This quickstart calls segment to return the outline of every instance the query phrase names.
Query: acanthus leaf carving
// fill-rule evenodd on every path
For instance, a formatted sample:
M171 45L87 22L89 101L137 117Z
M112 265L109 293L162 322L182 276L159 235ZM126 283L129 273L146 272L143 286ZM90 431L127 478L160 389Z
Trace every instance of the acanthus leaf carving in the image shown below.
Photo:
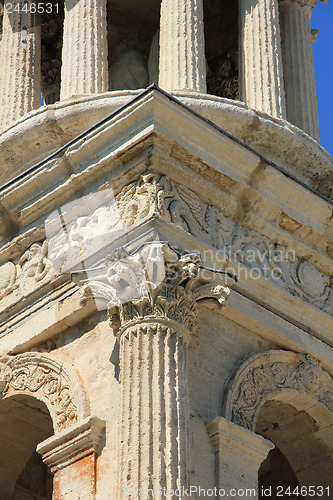
M114 332L118 335L126 325L139 321L170 321L179 325L181 331L188 335L196 323L196 302L204 298L214 298L222 305L230 293L229 286L234 282L234 278L221 271L215 271L205 268L202 264L200 255L177 251L164 242L147 243L139 252L130 255L124 250L118 250L111 256L106 259L103 272L99 271L99 276L92 275L84 280L81 289L82 300L92 297L96 299L104 299Z
M154 213L163 217L197 237L202 238L236 262L240 262L248 268L257 269L262 277L274 281L275 285L286 289L291 294L297 296L323 310L329 314L333 314L333 302L332 281L331 277L323 274L311 263L295 256L282 245L272 243L269 239L254 231L250 231L239 224L227 218L213 206L205 203L189 188L169 180L166 176L158 174L145 174L140 177L133 192L131 213L136 215L131 223L137 223L142 216L137 207L141 204L140 197L144 192L148 195L144 212L145 216Z

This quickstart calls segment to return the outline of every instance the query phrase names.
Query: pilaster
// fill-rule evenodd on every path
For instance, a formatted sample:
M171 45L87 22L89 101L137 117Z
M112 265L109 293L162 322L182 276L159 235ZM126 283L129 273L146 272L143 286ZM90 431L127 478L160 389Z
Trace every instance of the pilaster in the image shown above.
M77 494L86 500L92 500L95 498L96 486L96 463L98 448L105 424L103 421L96 417L88 417L65 431L59 433L44 441L37 446L37 452L41 454L44 462L49 466L51 471L54 475L53 492L53 500L64 500L68 498L78 498Z
M218 480L217 488L225 491L225 495L218 497L221 498L231 496L237 500L240 500L245 495L234 496L234 490L252 490L251 494L251 498L258 499L258 471L262 462L266 459L268 453L274 446L274 444L260 436L228 421L222 417L215 417L207 426L207 431L211 440L216 455Z
M105 92L108 88L107 43L106 0L65 0L65 7L61 79L61 90L60 97L62 101L72 96L87 95Z
M314 64L312 46L313 38L311 28L311 7L314 7L316 0L280 0L280 14L282 42L287 112L287 119L314 138L319 141L320 137L318 122L317 99L315 85Z
M283 76L283 69L279 19L278 0L240 0L239 6L240 16L239 28L240 32L240 91L241 99L250 107L278 118L286 118Z
M159 83L160 87L167 91L180 90L194 91L206 93L206 70L203 13L203 0L162 0L161 8L160 29L160 44Z

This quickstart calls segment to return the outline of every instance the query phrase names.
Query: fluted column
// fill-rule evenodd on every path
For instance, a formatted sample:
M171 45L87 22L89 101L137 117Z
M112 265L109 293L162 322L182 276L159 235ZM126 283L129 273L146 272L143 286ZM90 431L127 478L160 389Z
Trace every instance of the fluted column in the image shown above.
M188 487L189 442L188 444L189 408L187 389L186 340L172 322L154 321L150 322L143 321L136 325L125 328L120 340L121 385L120 460L120 498L132 492L134 499L140 489L146 492L152 489L156 492L164 488L169 492ZM170 493L165 498L172 499ZM154 498L149 493L146 498Z
M187 254L173 250L165 243L148 243L140 246L138 252L130 255L120 249L108 257L103 271L87 280L81 291L83 301L92 295L95 299L106 300L111 326L120 343L120 367L121 409L119 419L119 498L136 498L140 496L150 500L160 495L169 500L182 497L181 492L188 487L190 458L188 382L187 373L187 348L196 320L198 299L213 298L223 304L230 291L225 285L233 283L233 279L224 273L205 269L198 254Z
M28 0L27 7L28 12L13 12L9 13L5 11L3 22L3 31L1 43L0 58L0 127L4 128L33 109L40 107L40 72L41 50L41 34L36 15L29 12L31 0ZM17 3L13 3L14 8Z
M206 93L206 69L204 35L203 10L203 0L162 0L160 23L160 52L159 75L159 86L167 91L178 90L196 91Z
M87 95L104 92L108 89L107 42L106 0L65 0L65 10L62 59L61 82L61 92L60 96L61 100L74 96Z
M278 0L239 0L240 20L240 91L241 99L250 107L278 118L286 118L282 55L279 23Z
M291 122L314 138L319 141L320 137L318 122L317 99L315 85L314 64L312 46L311 17L312 13L311 8L315 6L317 0L280 0L280 15L283 53L286 97L287 109L287 119Z
M240 500L244 497L244 491L248 491L251 499L258 500L258 474L261 463L265 460L270 450L274 448L274 444L260 436L221 417L216 417L207 426L207 431L211 440L216 455L217 485L220 494L218 498L224 498L231 497ZM239 491L239 495L235 494Z

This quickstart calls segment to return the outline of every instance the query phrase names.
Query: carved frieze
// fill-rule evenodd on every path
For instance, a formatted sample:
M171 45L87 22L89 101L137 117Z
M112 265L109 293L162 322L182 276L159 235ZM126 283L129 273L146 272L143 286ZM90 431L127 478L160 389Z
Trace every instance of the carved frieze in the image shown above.
M333 316L333 303L332 280L331 276L323 274L311 263L303 259L298 258L293 252L261 235L255 231L250 231L239 224L227 218L213 206L205 204L195 193L186 187L171 181L165 176L157 174L143 174L136 183L125 187L117 197L123 220L128 220L131 224L138 223L142 218L154 213L163 217L197 237L206 241L224 254L227 260L238 262L255 271L256 277L270 280L276 285L287 290L292 295L297 296L328 313Z
M4 398L19 393L28 394L44 401L49 410L57 431L64 430L77 422L79 416L78 409L75 399L78 395L78 387L74 387L69 375L63 365L61 365L44 355L36 353L29 353L2 360L0 364L0 398Z
M287 290L292 295L297 296L332 315L333 311L332 277L322 273L311 263L303 259L298 258L293 252L261 235L255 231L250 231L239 224L227 218L213 206L205 203L192 191L186 187L171 181L165 176L157 174L143 174L137 182L125 187L117 197L117 201L123 222L130 225L137 223L145 217L153 214L157 214L189 232L194 236L205 241L224 253L227 261L239 262L256 272L257 276L271 281L276 285Z
M255 279L264 279L333 316L332 276L323 273L307 260L297 257L294 252L272 241L253 230L249 230L238 223L224 216L216 207L205 203L190 189L171 180L167 176L151 172L145 172L135 181L123 187L119 193L114 195L112 189L97 193L101 200L94 205L91 197L80 204L85 208L73 215L72 205L63 214L66 229L59 223L47 238L48 243L35 243L21 258L18 263L8 262L0 268L0 299L6 306L9 300L4 297L10 295L10 303L41 284L47 282L55 271L62 273L70 271L98 250L109 245L111 241L125 233L128 227L133 226L154 215L159 216L188 232L200 240L215 248L223 266L233 263L242 266L241 270L248 270Z
M146 173L141 175L137 182L124 187L116 198L122 221L127 225L132 225L140 221L147 216L157 214L194 235L205 240L215 246L216 242L217 220L217 211L212 205L208 205L202 202L196 194L185 186L176 183L170 180L164 175L153 173Z
M14 303L33 292L37 288L48 282L55 277L56 273L48 256L48 249L47 242L45 241L42 243L33 243L28 250L26 250L16 263L9 261L0 266L0 301L2 298L2 305L7 306Z
M252 357L243 364L236 374L231 383L226 397L225 410L226 418L239 425L255 431L256 419L258 412L267 399L281 391L296 391L300 393L310 395L316 400L326 406L329 411L333 412L333 381L323 369L321 363L309 354L305 355L283 351L271 351L264 354L259 354Z

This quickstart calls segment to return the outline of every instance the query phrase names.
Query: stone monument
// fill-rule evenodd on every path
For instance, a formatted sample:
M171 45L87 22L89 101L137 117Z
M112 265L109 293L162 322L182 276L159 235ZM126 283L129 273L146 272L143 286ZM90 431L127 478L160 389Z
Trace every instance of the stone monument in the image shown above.
M37 12L31 0L1 7L2 35L0 43L0 177L0 500L91 500L221 498L333 497L333 295L332 158L320 145L312 47L311 13L317 0L161 0L63 0Z

